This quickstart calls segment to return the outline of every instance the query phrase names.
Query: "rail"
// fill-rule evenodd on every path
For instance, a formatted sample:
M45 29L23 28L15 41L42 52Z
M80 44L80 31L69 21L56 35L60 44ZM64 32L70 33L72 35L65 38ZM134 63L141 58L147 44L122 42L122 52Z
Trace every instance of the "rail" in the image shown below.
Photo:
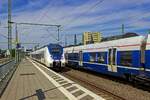
M81 78L82 77L77 77L68 73L64 73L61 75L65 75L63 76L70 78L74 80L78 80L78 81L87 85L100 92L97 93L97 94L107 99L107 98L111 98L111 100L126 100L124 98L112 93L108 91L103 89L94 83L91 82Z
M0 65L2 65L11 60L9 59L11 58L1 58L0 61Z
M15 60L10 60L0 65L0 82L10 71L11 70L13 69L15 64Z

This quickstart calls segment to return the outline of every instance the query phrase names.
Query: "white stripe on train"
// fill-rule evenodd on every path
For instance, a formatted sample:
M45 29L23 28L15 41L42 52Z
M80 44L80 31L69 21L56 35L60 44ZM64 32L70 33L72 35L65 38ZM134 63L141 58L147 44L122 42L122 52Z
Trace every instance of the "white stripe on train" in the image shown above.
M141 70L141 68L130 67L124 66L116 66L120 68L132 69L137 70ZM107 64L96 63L90 62L84 62L82 63L94 64L99 65L103 65L107 67ZM74 62L78 62L80 61L74 60L67 60L70 61ZM150 72L150 69L145 69L145 70Z

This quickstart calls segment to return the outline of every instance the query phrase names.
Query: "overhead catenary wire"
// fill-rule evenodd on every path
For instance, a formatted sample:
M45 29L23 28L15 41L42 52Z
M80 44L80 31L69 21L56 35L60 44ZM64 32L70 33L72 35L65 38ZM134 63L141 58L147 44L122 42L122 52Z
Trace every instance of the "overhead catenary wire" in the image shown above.
M72 24L79 19L82 15L87 13L95 8L102 3L103 3L104 0L101 0L99 1L90 7L88 8L90 9L88 9L81 14L76 18L73 19L69 21L65 27L66 27L71 24Z
M66 22L67 25L66 26L64 25L66 27L72 24L76 21L84 14L86 14L95 8L99 5L103 3L105 0L98 0L98 2L97 2L86 10L78 16L71 20L67 23Z
M137 20L136 21L133 21L134 23L137 23L137 21L138 21L144 17L141 17L139 18L139 16L136 15L133 15L133 16L129 16L129 19L131 19L131 18L137 18ZM131 29L131 27L133 28L133 27L136 27L129 24L132 23L132 21L128 22L127 24L125 24L127 26L126 29ZM101 21L103 21L105 16L101 18ZM104 30L107 30L107 28L105 28L104 30L102 29L104 31ZM71 30L71 29L65 29L65 30ZM120 23L120 25L125 23ZM111 28L108 28L109 31ZM118 27L118 29L120 29L120 27ZM116 13L116 15L119 13ZM72 21L71 23L73 23ZM128 27L127 25L129 25ZM117 30L117 28L116 29ZM144 14L145 15L145 14ZM137 17L138 17L138 18ZM76 20L75 20L76 21ZM103 23L102 23L103 24ZM70 25L70 24L69 24Z
M53 38L58 41L58 39L52 34L48 34L52 36L52 38ZM47 29L45 30L49 33L51 32ZM47 35L47 37L48 37L48 36Z
M85 13L94 8L98 5L100 5L98 4L104 1L105 0L101 0L99 1L93 5L87 10L86 11ZM40 16L39 21L44 19L45 16L48 17L47 14L49 10L45 11L41 17ZM25 23L17 23L20 24L27 24ZM32 23L27 23L33 25L35 24ZM80 16L79 15L79 17L80 17Z
M10 22L11 24L24 25L34 26L38 26L51 27L57 27L59 30L59 28L61 25L46 24L37 23L33 23L21 22L22 23L14 22Z
M42 14L43 15L38 18L40 19L37 19L37 22L39 22L44 19L45 16L49 17L47 15L47 14L49 10L50 9L46 9L48 10L44 11L44 13ZM28 23L28 24L32 25L36 25L33 23ZM27 24L25 23L18 23L21 24ZM24 29L23 33L27 32L25 31ZM48 8L49 7L50 6L49 4ZM41 25L43 24L38 24ZM44 25L47 26L49 25ZM52 20L53 20L53 19L52 18Z
M45 17L49 18L47 14L48 14L49 10L49 9L46 10L41 14L42 15L38 17L40 18L36 20L39 22L45 18L47 18ZM56 21L52 18L49 19L53 20L54 22ZM48 5L50 6L47 6L48 9L51 5ZM52 6L54 3L53 1L53 3Z
M8 39L8 37L0 33L0 35L6 39Z
M64 27L68 26L80 18L82 15L82 14L86 13L85 14L92 10L102 3L104 0L97 0L99 1L95 3L85 11L77 17L73 19L66 23L67 25ZM38 21L41 21L43 17L44 20L45 17L49 18L47 15L47 14L49 10L46 10L39 19ZM66 16L66 15L65 14L65 16Z

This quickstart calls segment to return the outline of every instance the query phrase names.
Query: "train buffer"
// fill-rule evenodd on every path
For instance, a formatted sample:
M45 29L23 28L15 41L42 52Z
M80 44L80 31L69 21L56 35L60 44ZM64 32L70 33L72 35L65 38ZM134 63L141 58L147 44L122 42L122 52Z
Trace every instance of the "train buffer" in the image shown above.
M104 100L103 98L90 91L65 77L53 71L38 63L34 61L29 58L25 59L24 58L16 70L14 74L6 88L2 94L0 98L0 100L42 100Z

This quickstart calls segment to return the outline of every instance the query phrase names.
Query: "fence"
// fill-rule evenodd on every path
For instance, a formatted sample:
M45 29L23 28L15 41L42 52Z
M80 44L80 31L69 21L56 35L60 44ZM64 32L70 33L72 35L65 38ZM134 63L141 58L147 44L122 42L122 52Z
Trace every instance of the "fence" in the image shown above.
M3 91L7 85L7 84L11 78L12 75L16 68L16 63L14 59L12 60L10 60L0 65L0 97Z

